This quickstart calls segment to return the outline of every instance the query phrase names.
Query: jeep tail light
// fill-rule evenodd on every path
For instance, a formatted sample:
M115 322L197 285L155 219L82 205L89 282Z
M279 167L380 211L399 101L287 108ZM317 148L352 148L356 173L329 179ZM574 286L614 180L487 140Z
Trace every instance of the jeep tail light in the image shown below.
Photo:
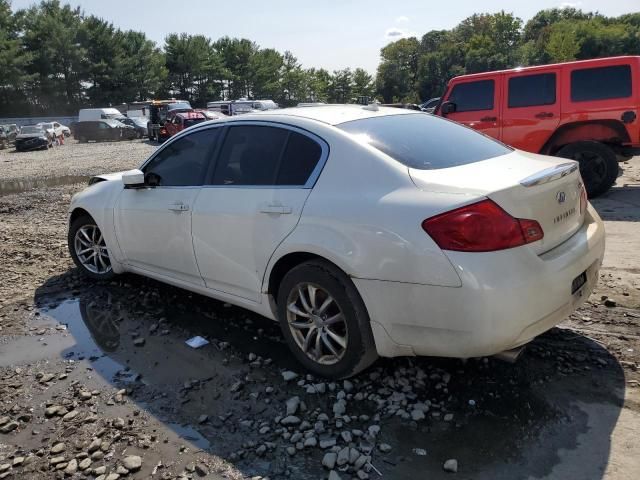
M431 217L422 222L422 227L438 245L441 249L446 250L470 252L483 252L494 251L512 248L534 242L543 238L544 233L539 223L535 220L514 218L494 202L488 199Z

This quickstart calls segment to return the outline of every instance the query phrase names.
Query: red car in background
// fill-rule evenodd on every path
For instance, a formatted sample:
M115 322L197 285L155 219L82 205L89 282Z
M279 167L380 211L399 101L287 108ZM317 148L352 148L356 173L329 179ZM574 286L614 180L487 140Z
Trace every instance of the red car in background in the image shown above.
M573 159L579 162L582 177L590 198L603 193L614 184L618 174L618 161L640 154L640 56L623 56L482 73L460 76L449 81L447 89L434 113L469 126L516 148L531 152Z
M204 113L196 111L180 111L182 112L170 113L168 116L164 124L160 129L160 140L165 140L187 128L210 119Z

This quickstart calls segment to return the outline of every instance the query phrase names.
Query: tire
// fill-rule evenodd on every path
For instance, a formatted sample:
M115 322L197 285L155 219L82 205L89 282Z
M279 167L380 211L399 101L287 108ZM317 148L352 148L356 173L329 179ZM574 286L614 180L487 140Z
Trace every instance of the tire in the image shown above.
M346 274L328 262L322 261L309 261L296 266L286 274L279 286L277 304L279 321L283 335L290 349L299 362L307 369L320 376L335 379L350 377L371 365L377 358L377 353L366 308L356 288ZM313 321L308 315L300 296L301 290L307 305L313 310L324 315L314 315ZM297 328L290 326L290 321L299 324L309 322L310 328ZM305 336L310 336L309 346L306 354L303 348ZM320 312L322 305L329 301L329 296L333 300L324 312ZM328 321L335 320L331 325L318 326L324 319ZM342 348L333 338L340 337L345 344ZM310 291L310 287L316 290L314 306ZM306 318L295 314L291 308L306 314ZM314 355L319 344L321 355ZM334 352L330 350L332 345Z
M617 158L615 152L607 146L601 143L593 141L583 141L565 145L554 155L559 157L572 159L578 161L580 165L580 172L589 198L594 198L604 193L615 183L619 170Z
M89 215L83 215L74 220L71 225L68 232L68 246L70 254L75 264L81 271L87 277L98 280L108 280L114 277L114 273L112 269L108 251L106 244L96 223ZM92 245L99 245L104 253L101 260L95 256L91 256L91 252L95 254L97 250L92 250ZM91 250L87 253L81 253L85 248ZM82 228L87 235L83 235Z

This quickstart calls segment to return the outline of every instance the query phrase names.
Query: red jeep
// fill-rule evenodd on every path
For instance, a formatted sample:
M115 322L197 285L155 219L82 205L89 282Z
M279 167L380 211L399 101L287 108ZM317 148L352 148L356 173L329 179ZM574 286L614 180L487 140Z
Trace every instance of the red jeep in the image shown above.
M618 162L640 153L640 56L624 56L514 69L454 77L449 83L441 102L434 113L464 124L522 150L578 160L585 185L590 198L603 193L614 184L618 173Z
M181 112L171 113L168 115L163 127L166 132L161 132L161 136L165 139L170 137L191 126L209 120L202 112L194 111L179 111Z

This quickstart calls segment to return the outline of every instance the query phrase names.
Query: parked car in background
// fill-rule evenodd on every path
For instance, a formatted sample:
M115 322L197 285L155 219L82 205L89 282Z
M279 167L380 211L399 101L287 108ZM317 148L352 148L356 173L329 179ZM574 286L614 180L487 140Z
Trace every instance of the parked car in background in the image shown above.
M433 112L437 106L440 101L440 97L435 97L428 100L420 105L421 110L426 112L429 113L433 113Z
M160 140L163 141L175 135L185 129L208 120L204 113L195 111L190 111L182 112L170 113L164 125L164 133L162 128L161 131Z
M41 122L36 125L42 126L46 130L52 133L55 137L60 137L62 136L69 137L71 134L69 127L62 125L58 122Z
M21 127L20 131L15 140L15 147L17 151L25 151L41 149L45 150L53 146L53 136L40 125L30 125Z
M272 100L251 100L241 99L239 100L215 101L207 102L207 109L228 116L239 115L249 113L256 111L264 111L278 109L279 105Z
M147 121L146 117L121 117L116 119L125 125L130 126L134 128L137 134L138 138L142 138L147 136L148 132L147 125L148 121Z
M367 367L379 356L445 356L466 358L490 355L520 347L563 320L588 298L597 280L605 246L603 223L586 198L576 162L518 151L463 126L419 111L372 106L339 105L288 109L234 117L204 123L179 133L159 148L137 170L93 177L88 188L71 199L68 245L75 264L89 277L107 280L116 273L134 272L246 308L281 322L282 333L295 357L313 373L332 378L347 377Z
M77 122L74 126L74 138L80 142L85 143L89 141L107 141L128 140L136 138L138 135L135 128L124 124L114 119L107 119L109 120L89 121Z
M79 110L79 114L78 119L79 122L88 121L93 121L107 119L114 119L124 116L118 109L114 108L88 108Z
M614 184L619 171L618 162L640 153L640 56L625 56L563 63L460 76L451 80L443 97L443 101L435 113L464 124L522 150L573 159L579 162L581 174L590 198L602 194Z
M208 120L213 120L221 118L220 114L209 110L203 109L195 109L194 112L199 112L203 114L207 119Z
M19 130L16 124L7 124L3 125L0 125L0 148L6 148L11 145L15 144L15 139L19 132Z
M193 110L189 102L173 98L166 100L154 100L149 103L149 116L147 126L149 139L161 142L161 137L167 134L164 126L167 118L170 112L187 111Z

